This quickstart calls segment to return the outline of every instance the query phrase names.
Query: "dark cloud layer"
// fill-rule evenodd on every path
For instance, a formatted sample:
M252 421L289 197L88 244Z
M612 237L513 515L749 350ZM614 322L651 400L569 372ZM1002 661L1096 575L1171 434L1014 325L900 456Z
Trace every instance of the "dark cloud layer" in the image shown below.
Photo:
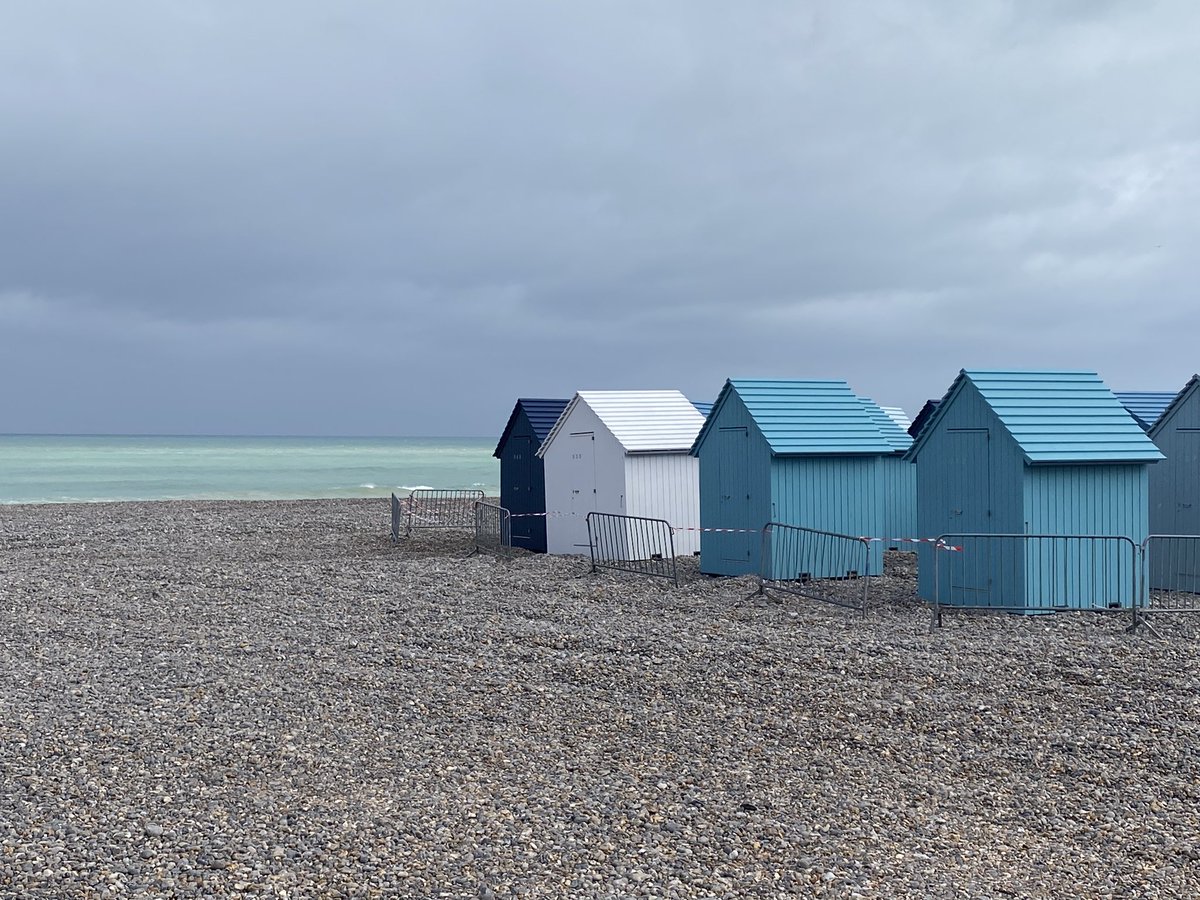
M882 402L910 407L942 392L961 366L1094 367L1116 388L1176 389L1200 364L1195 346L1200 146L1200 12L1190 3L763 3L748 7L711 2L350 4L60 1L10 5L0 20L0 368L0 430L466 434L495 432L515 395L567 395L579 388L679 387L697 399L713 397L726 376L840 377Z

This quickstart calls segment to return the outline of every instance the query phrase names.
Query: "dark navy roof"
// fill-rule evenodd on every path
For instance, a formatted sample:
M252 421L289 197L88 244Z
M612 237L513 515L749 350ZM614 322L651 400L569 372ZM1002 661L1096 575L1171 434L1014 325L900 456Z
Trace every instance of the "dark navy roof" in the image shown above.
M1148 431L1158 420L1176 397L1176 392L1141 391L1127 392L1115 391L1118 399L1143 428Z
M918 437L921 431L932 416L936 410L941 401L938 399L930 399L925 403L908 429L908 432L914 439Z
M524 410L533 430L535 438L539 445L547 436L570 401L570 399L519 398L516 402L495 451L492 456L499 458L520 412Z
M1155 445L1095 372L1059 371L962 370L929 422L916 439L908 457L914 458L964 382L971 382L1020 448L1028 463L1153 462L1164 458Z

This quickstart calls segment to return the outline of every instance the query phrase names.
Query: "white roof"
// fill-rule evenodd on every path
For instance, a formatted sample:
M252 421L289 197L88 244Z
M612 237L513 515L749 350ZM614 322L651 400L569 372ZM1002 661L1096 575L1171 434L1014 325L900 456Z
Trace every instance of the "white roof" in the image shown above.
M900 426L906 433L913 423L903 409L899 407L880 407L898 426Z
M579 403L587 405L627 452L688 452L706 419L681 392L676 390L652 390L648 391L579 391L572 399L539 449L539 457L552 444L564 423Z

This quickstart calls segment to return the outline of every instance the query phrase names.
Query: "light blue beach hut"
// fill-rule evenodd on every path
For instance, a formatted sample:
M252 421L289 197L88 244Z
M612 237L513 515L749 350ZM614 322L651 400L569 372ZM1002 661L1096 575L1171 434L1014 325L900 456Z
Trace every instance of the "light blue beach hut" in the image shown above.
M1124 535L1139 543L1148 532L1149 466L1163 456L1098 375L1092 372L963 370L922 428L907 456L917 466L917 524L921 534ZM950 564L937 566L941 604L992 607L1014 610L1122 605L1130 601L1135 554L1128 548L1084 543L956 539L963 550ZM922 543L919 552L919 594L935 599L934 552L955 555Z
M740 575L759 571L760 539L756 530L773 521L849 535L878 536L883 531L885 510L881 459L893 457L896 447L885 437L877 418L844 381L792 380L727 380L690 452L700 460L700 523L703 528L740 529L734 532L702 532L700 571L716 575ZM882 544L872 543L868 574L882 572ZM818 561L803 574L813 578L844 576L846 571L824 571ZM764 575L769 578L794 579L797 573L774 572L770 563Z
M884 438L893 449L891 454L880 458L881 474L881 485L884 495L884 522L882 536L890 539L915 536L916 531L916 467L906 459L906 451L912 446L912 439L906 430L911 424L900 408L879 406L871 400L864 398L864 403L879 427ZM885 542L887 549L913 550L913 545L890 540Z

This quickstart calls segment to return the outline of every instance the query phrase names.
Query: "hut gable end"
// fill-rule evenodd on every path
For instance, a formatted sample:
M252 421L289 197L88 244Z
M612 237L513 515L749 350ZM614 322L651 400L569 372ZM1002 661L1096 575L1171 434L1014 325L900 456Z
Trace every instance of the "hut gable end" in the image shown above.
M1030 464L1153 462L1163 457L1132 416L1095 373L1070 371L963 370L918 436L910 454L916 456L947 415L952 400L965 383L973 386Z

